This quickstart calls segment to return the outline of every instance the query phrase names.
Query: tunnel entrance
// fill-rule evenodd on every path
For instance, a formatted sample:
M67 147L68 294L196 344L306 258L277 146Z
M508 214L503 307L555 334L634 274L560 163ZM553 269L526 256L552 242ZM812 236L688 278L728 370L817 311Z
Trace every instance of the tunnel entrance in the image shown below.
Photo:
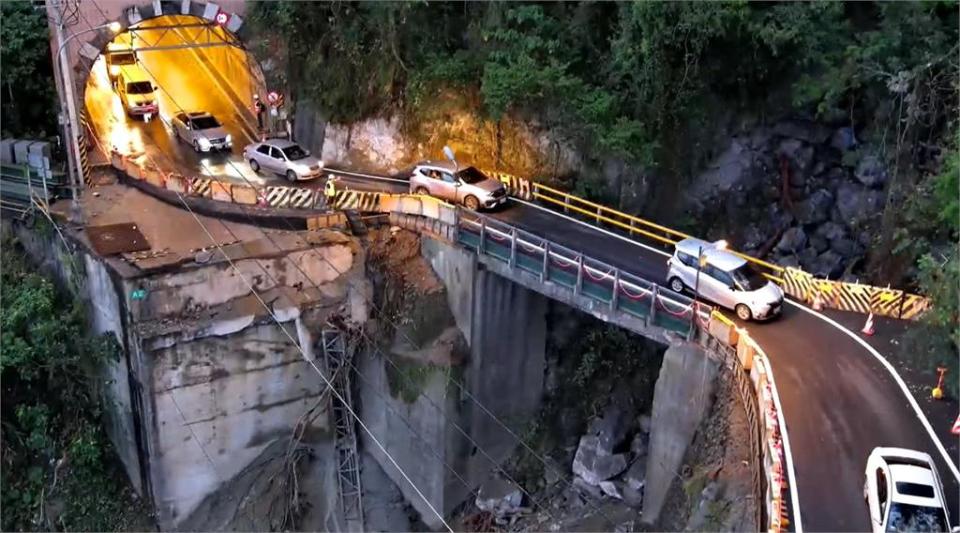
M133 25L108 43L94 62L84 88L84 105L94 144L107 155L114 150L132 159L184 175L201 175L239 180L253 177L241 162L242 148L257 138L258 127L253 108L253 95L265 94L264 78L258 63L233 33L206 19L190 15L162 15Z

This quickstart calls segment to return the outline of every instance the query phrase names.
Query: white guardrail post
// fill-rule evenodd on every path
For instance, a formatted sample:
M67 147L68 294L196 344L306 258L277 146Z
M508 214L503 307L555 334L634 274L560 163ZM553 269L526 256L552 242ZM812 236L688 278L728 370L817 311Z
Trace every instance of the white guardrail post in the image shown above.
M650 309L647 318L648 323L647 324L648 326L654 323L654 321L656 310L656 303L658 296L658 292L659 286L655 284L652 287L650 294L651 298Z
M542 270L540 278L541 283L547 281L547 275L549 264L549 241L543 240L543 257Z
M619 296L620 269L614 269L614 278L613 283L612 294L610 303L610 307L612 311L617 309Z
M511 247L510 252L509 267L513 270L516 266L517 256L516 258L517 250L517 237L518 239L517 230L515 227L511 227Z
M485 250L486 228L486 223L485 218L480 217L480 227L478 249L478 253L482 255Z
M574 295L579 296L582 290L583 279L584 259L583 255L581 252L578 256L577 278L574 289Z

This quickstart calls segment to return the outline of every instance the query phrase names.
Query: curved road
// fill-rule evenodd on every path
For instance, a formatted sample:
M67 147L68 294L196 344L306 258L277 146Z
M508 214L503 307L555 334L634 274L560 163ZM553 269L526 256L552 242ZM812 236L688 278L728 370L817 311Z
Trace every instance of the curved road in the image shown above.
M955 452L951 466L931 436L892 374L865 345L856 340L857 335L832 319L795 303L786 307L782 318L771 323L745 325L771 359L789 436L802 529L813 531L865 531L871 527L862 494L863 472L868 454L875 446L898 446L926 451L936 460L944 483L952 524L960 522L956 442L947 447ZM143 152L158 166L188 175L204 174L219 179L263 185L285 184L282 180L258 176L237 156L243 142L239 142L231 154L201 155L174 141L167 126L159 120L146 123L127 120L118 110L116 98L108 86L97 85L98 76L91 76L94 81L86 96L87 109L102 144L108 147L119 142L129 142L134 150ZM666 271L666 252L525 201L515 203L493 214L497 218L654 282L665 279ZM361 175L344 179L344 184L354 189L406 191L404 183L370 180ZM244 138L237 111L226 108L214 109L237 140ZM217 95L214 83L199 76L189 82L204 94ZM323 184L315 182L302 185L313 188Z

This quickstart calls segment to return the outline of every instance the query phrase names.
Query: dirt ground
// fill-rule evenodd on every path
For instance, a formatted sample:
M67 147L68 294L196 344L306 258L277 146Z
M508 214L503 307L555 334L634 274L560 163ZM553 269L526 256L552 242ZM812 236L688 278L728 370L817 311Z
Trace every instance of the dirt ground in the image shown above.
M422 256L420 252L420 236L413 232L396 227L382 226L371 230L369 234L368 253L371 260L382 265L386 271L401 278L405 286L411 287L422 293L427 293L442 289L442 285L427 261Z

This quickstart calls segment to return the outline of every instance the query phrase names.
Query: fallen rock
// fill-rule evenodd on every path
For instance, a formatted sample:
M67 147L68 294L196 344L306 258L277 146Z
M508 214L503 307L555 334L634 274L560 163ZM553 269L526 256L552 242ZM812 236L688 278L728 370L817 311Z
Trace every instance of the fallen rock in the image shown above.
M599 500L603 495L602 489L597 486L592 485L588 483L583 479L579 477L575 477L571 485L575 490L579 498Z
M830 242L830 249L843 258L849 258L857 256L861 254L861 248L854 240L847 238L837 238Z
M807 236L802 227L793 227L785 231L780 240L776 246L776 250L783 252L795 252L803 248L807 242Z
M643 493L642 489L638 490L633 488L628 485L624 485L622 490L623 502L630 507L638 509L642 507L643 499Z
M521 508L523 496L519 487L507 480L494 476L480 486L475 502L477 509L489 512L499 518L516 514Z
M818 256L810 267L810 272L817 277L831 278L835 279L841 275L843 271L844 258L832 250L828 250Z
M827 128L815 122L803 120L785 120L775 124L773 130L775 134L785 137L802 140L808 143L817 145L825 143L831 137L831 131Z
M875 155L867 155L860 159L854 172L854 176L859 182L868 187L880 187L887 181L887 174L885 165L879 157Z
M816 235L832 242L834 240L846 237L847 232L844 226L832 221L827 221L817 227L815 233Z
M609 496L616 499L620 500L624 499L620 488L623 484L621 482L609 481L604 481L599 483L599 486L602 491Z
M592 486L598 486L601 481L607 480L621 473L626 469L627 463L625 454L618 454L612 455L601 448L600 439L595 436L582 436L572 466L573 473Z
M839 218L838 222L845 222L849 225L856 226L881 212L882 206L882 192L846 182L838 188L836 206Z
M625 484L635 490L642 492L645 485L646 477L646 460L636 460L630 467L626 474L623 477Z
M830 139L830 146L838 150L843 151L851 150L856 147L858 143L853 128L849 127L843 127L834 131Z
M618 389L610 397L610 401L599 416L590 421L588 433L598 438L599 448L607 454L612 454L614 449L624 442L630 430L634 416L634 407L629 391L622 389Z
M648 447L648 439L645 433L639 432L634 435L634 437L631 442L631 453L635 462L639 457L644 457L647 455Z
M798 220L804 224L816 224L829 220L831 209L834 203L834 198L832 194L825 189L817 189L808 198L796 204L796 215Z
M805 145L802 141L795 139L784 139L778 146L776 153L789 159L794 165L793 172L790 173L790 179L791 185L799 186L803 186L806 170L809 168L813 158L814 152L812 147Z

